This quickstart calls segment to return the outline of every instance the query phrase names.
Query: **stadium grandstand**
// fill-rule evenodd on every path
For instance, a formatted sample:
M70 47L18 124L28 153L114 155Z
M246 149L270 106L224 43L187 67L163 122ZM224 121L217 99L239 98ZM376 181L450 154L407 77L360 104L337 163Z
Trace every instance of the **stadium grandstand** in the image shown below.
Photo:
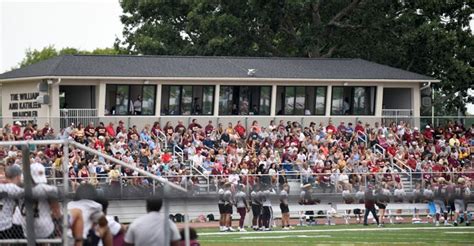
M356 59L304 59L210 58L63 56L0 75L4 116L0 143L2 211L12 218L4 221L0 241L14 243L33 234L40 240L58 239L79 245L119 245L124 242L149 245L142 237L149 222L164 221L155 228L171 228L159 232L158 240L175 243L185 236L188 242L195 239L193 231L185 230L181 238L178 228L185 224L212 226L215 232L247 231L294 230L297 225L302 227L320 224L370 224L369 218L381 227L388 223L427 223L439 226L469 224L472 219L471 191L474 187L473 147L474 141L474 125L470 117L420 118L420 90L436 81L431 78ZM189 59L194 66L168 66L183 71L149 70L156 66L170 63L181 65ZM294 74L278 74L278 67L301 66ZM118 73L116 67L103 64L129 65L128 73ZM230 84L242 80L243 86L221 85L215 81L223 78ZM333 73L319 73L310 69L323 66ZM399 92L404 101L398 104L391 93ZM300 79L295 86L285 86L281 77L293 82ZM28 214L37 223L28 229ZM346 64L345 68L330 70L336 64ZM205 79L209 79L209 85L194 84ZM27 93L25 88L36 88L39 92ZM74 103L86 109L67 108ZM177 82L163 85L163 78ZM210 73L213 67L220 71L225 74ZM260 81L267 86L249 85ZM315 83L326 82L321 90ZM399 85L406 86L405 90L397 90ZM77 67L72 75L71 64ZM391 105L392 111L382 106Z

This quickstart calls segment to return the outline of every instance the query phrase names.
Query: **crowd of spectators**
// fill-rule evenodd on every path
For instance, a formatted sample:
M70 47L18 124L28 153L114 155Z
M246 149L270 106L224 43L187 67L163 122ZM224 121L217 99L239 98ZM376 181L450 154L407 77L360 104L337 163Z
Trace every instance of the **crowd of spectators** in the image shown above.
M203 126L194 118L187 127L181 120L176 125L166 122L163 126L156 122L139 129L135 126L126 127L122 120L117 125L91 122L86 126L72 123L63 129L56 131L47 123L42 127L31 123L26 126L17 121L13 126L6 124L2 130L2 140L57 139L72 139L134 166L188 187L194 187L200 176L214 176L211 180L216 183L223 178L235 184L241 183L252 185L258 182L270 183L275 186L281 186L290 178L297 178L304 184L309 183L326 191L356 190L370 179L381 179L394 189L402 185L401 173L412 174L414 179L428 183L441 175L448 180L455 180L462 175L469 185L474 177L471 161L474 143L474 126L466 127L459 122L449 122L441 126L424 125L422 131L406 122L365 124L360 121L335 124L330 120L303 126L297 122L271 121L267 127L254 120L247 128L242 122L223 124L210 121ZM100 157L72 147L69 152L68 174L73 188L82 183L120 185L120 181L137 186L150 186L150 180L139 176L132 170L109 162ZM46 166L50 178L63 176L63 146L52 144L47 146L32 146L32 159ZM16 146L0 147L0 158L5 166L21 162L21 152ZM179 153L182 149L182 158L172 154L175 145ZM182 178L192 174L199 176Z

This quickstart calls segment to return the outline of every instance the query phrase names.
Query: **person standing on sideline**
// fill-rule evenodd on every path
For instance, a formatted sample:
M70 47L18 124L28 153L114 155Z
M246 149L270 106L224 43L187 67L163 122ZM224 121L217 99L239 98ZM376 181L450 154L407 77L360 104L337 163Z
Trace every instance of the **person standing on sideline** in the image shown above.
M290 226L289 219L289 210L288 201L289 189L289 185L286 183L285 183L282 188L282 189L280 193L280 207L282 215L282 226L283 230L287 230L292 229L294 228Z
M375 203L376 205L379 209L379 223L380 221L379 227L383 227L384 225L384 219L386 207L388 204L389 200L389 196L390 192L389 190L385 188L385 183L383 182L377 189L375 192L376 194L376 199Z
M0 211L0 239L14 239L23 237L22 227L18 225L13 225L13 216L16 204L16 200L24 194L24 190L18 186L21 184L21 177L22 173L21 168L17 165L13 165L7 167L5 171L5 183L0 184L0 189L1 197L0 201L3 205Z
M218 191L218 205L220 217L219 220L219 231L222 232L226 231L225 221L226 217L225 219L224 203L225 205L224 196L224 192L223 182L219 182L219 187L220 187Z
M272 189L270 184L266 184L267 187L263 190L261 201L262 199L262 223L264 228L262 229L265 231L269 231L271 230L270 226L270 222L272 217L272 206L270 196L275 194L275 191Z
M162 205L162 199L157 197L149 197L146 201L146 206L147 214L144 215L138 218L131 223L125 235L125 243L129 245L143 246L154 245L165 245L178 246L181 238L179 231L175 223L164 217L164 213L160 213ZM167 229L169 233L169 242L165 242L165 232ZM165 219L167 219L168 228L165 227Z
M252 227L254 230L258 230L261 226L261 211L262 205L258 194L259 190L259 186L257 183L254 187L254 188L250 195L251 199L251 204L253 217L252 222Z
M235 195L234 197L237 210L240 216L239 223L239 231L241 232L245 232L244 226L244 222L246 214L249 210L249 208L245 192L243 191L244 187L241 183L236 187L238 187L238 191Z
M224 184L224 207L225 227L225 231L235 231L232 227L232 223L233 203L233 195L231 189L231 184L232 183L228 182Z
M468 186L465 185L465 179L461 177L457 179L457 183L458 183L454 189L454 201L455 213L454 226L457 226L459 222L460 217L460 213L463 213L464 217L463 217L467 227L468 225L469 227L470 223L467 212L465 204L467 203L466 201L470 196L471 192Z
M440 219L442 213L444 217L444 223L445 227L450 225L448 221L448 211L446 207L446 200L448 193L448 186L447 186L445 178L441 177L440 176L437 180L437 183L433 184L434 202L436 213L436 220L435 225L439 227L439 223Z
M367 221L369 213L369 212L372 213L373 216L377 223L378 226L379 224L379 219L378 219L375 207L375 199L373 187L372 185L369 185L367 190L365 192L365 209L364 222L364 226L368 226L368 221Z

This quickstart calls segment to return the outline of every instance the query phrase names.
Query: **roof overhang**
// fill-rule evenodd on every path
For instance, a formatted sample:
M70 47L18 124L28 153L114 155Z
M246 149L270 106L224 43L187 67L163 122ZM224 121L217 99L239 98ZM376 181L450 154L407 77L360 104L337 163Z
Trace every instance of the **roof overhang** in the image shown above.
M1 79L0 83L5 83L27 81L33 80L54 79L98 80L143 80L166 81L172 80L175 81L246 81L264 81L287 82L342 82L340 81L349 82L384 82L382 83L401 82L424 83L426 82L437 83L441 80L433 79L394 79L346 79L342 78L338 79L328 79L306 78L276 78L254 77L132 77L110 76L36 76L32 77L26 77L5 79Z

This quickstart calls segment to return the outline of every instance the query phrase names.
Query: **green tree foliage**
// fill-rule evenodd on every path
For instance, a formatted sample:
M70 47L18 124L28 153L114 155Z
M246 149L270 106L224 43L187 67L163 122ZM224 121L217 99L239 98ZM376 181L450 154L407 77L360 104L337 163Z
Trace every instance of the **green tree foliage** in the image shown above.
M473 102L473 98L467 94L467 89L473 86L473 69L472 64L474 44L472 33L469 28L474 2L466 0L452 1L402 1L342 0L333 1L311 0L274 1L258 0L238 1L204 0L163 1L157 0L138 1L132 0L121 0L123 14L120 19L124 25L123 40L116 40L115 48L122 47L132 54L167 55L216 55L239 56L287 56L310 57L357 57L427 75L440 79L442 82L434 86L441 96L440 101L445 112L465 111L464 103Z
M25 53L25 58L19 63L19 67L27 66L38 62L44 60L57 56L62 55L88 54L92 54L113 55L120 54L120 51L113 48L98 48L92 51L86 51L68 47L58 50L54 46L50 45L40 50L32 49L27 49Z

